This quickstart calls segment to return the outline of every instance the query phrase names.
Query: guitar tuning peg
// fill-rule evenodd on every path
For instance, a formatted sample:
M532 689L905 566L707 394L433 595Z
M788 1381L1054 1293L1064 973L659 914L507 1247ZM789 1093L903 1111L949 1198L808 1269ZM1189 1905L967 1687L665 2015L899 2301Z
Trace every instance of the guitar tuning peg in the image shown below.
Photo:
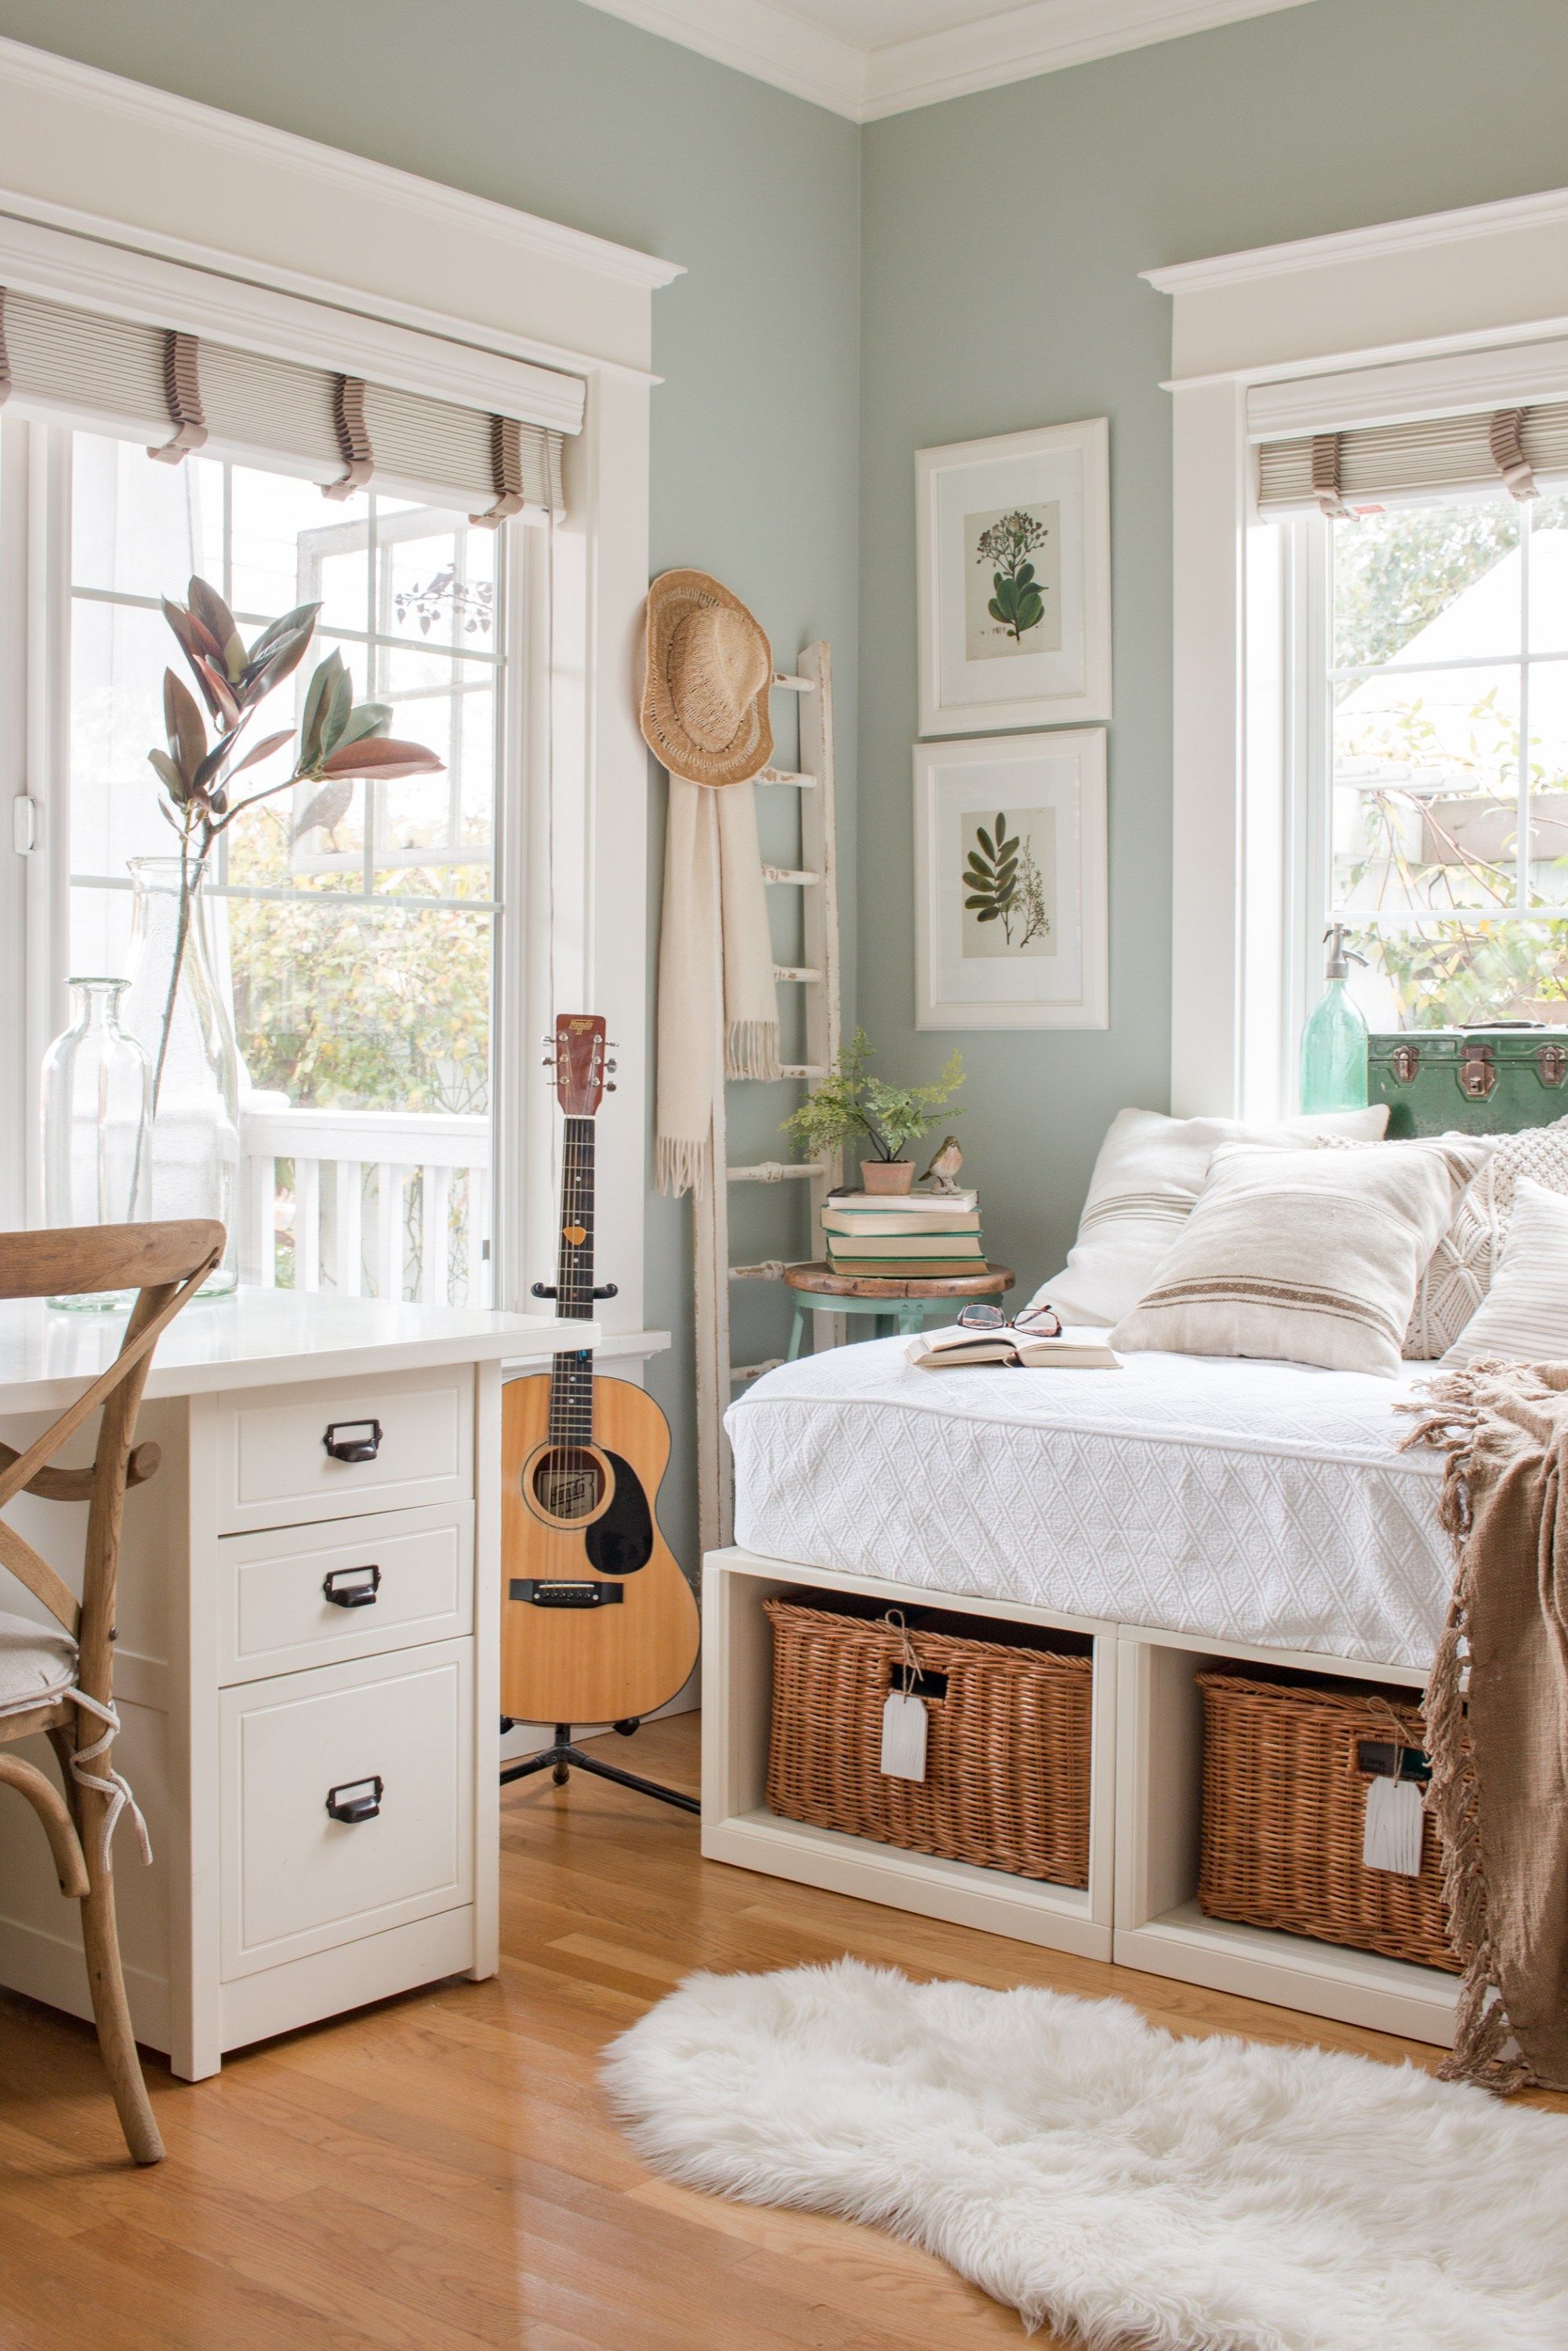
M612 1093L618 1090L613 1081L606 1082L605 1092Z
M603 1065L606 1071L612 1072L618 1069L618 1063L613 1058L605 1061Z

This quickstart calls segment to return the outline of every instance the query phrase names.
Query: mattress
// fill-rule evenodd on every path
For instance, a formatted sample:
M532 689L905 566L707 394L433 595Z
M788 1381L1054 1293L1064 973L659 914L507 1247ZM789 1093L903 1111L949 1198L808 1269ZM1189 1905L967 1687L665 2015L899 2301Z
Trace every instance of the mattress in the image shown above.
M895 1340L846 1345L772 1370L730 1408L726 1423L736 1459L736 1541L764 1555L918 1586L1266 1646L1425 1668L1430 1663L1453 1579L1452 1546L1437 1522L1442 1459L1431 1447L1399 1450L1411 1419L1394 1408L1432 1374L1425 1364L1396 1379L1240 1359L1129 1353L1120 1371L918 1370Z

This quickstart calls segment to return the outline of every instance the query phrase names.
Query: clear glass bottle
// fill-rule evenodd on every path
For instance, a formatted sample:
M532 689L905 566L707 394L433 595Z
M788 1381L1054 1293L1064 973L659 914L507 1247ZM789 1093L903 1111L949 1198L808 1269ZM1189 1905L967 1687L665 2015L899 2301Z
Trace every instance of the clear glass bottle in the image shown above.
M128 984L122 977L73 977L68 981L72 1001L72 1023L48 1048L42 1067L45 1224L52 1228L145 1221L151 1215L151 1064L141 1047L120 1025L120 1002ZM123 1302L120 1292L50 1299L50 1305L79 1311L105 1311Z
M239 1176L238 1052L228 991L218 984L202 860L191 859L185 866L184 936L182 928L182 860L177 857L141 857L129 862L133 886L132 971L126 1021L152 1069L152 1214L159 1218L217 1218L229 1233L224 1259L203 1286L201 1295L227 1294L236 1285L235 1211Z
M1330 946L1324 992L1304 1025L1301 1042L1301 1109L1304 1113L1365 1108L1368 1098L1367 1056L1368 1030L1366 1020L1345 988L1350 961L1364 963L1365 958L1344 946L1344 925L1335 923L1325 935Z

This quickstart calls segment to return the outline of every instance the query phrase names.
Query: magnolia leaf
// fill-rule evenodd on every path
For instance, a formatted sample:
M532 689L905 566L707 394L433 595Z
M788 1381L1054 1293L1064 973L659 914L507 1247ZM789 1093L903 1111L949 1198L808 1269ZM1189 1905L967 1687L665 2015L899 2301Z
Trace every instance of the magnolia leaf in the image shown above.
M236 726L241 716L241 705L231 688L226 675L205 656L192 655L192 666L213 716L229 729Z
M300 726L300 766L314 769L320 757L322 726L336 677L342 669L341 655L335 650L318 664L308 689Z
M271 756L281 747L291 740L292 729L284 729L265 737L252 748L243 759L238 762L231 772L235 777Z
M367 737L385 734L392 722L392 713L390 705L374 703L358 705L352 711L335 747L340 748Z
M207 751L205 726L194 697L172 671L165 671L163 697L165 726L170 756L188 788Z
M321 736L323 749L329 753L340 743L353 706L354 689L352 678L346 666L342 664L334 679L324 714Z
M341 745L319 762L322 777L396 779L405 776L443 771L444 763L437 755L423 745L377 737Z
M259 634L250 648L247 668L254 669L272 658L285 639L290 640L302 629L308 638L322 608L320 601L298 605L269 623Z
M174 762L166 752L153 747L148 754L148 758L170 796L177 803L183 805L188 796L184 780Z
M297 668L312 641L319 605L300 606L258 637L245 669L241 684L246 700L254 706Z
M222 665L222 646L196 615L165 597L161 600L163 616L189 658L204 657Z
M226 602L210 584L198 576L193 576L188 586L189 609L217 643L226 675L235 683L242 676L246 658L244 644Z

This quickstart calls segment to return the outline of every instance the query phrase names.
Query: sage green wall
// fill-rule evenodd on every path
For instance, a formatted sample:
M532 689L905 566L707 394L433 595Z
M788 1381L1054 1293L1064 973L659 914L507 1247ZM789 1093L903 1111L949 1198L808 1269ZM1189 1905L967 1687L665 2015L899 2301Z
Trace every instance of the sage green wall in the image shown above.
M1553 0L1314 0L1309 5L885 120L865 131L862 162L862 722L858 1005L887 1071L932 1073L956 1040L969 1070L960 1131L985 1205L988 1248L1033 1283L1061 1267L1100 1139L1117 1107L1168 1102L1171 620L1170 533L1169 303L1138 280L1149 266L1563 184L1568 178L1568 8ZM1110 732L1111 1026L1109 1032L916 1037L913 1022L911 746L916 728L912 454L916 448L1103 413L1111 419L1115 717Z
M688 275L654 297L654 364L666 380L653 398L653 568L691 563L724 577L753 605L783 661L821 634L836 649L847 862L846 933L852 923L858 319L858 131L852 124L571 0L0 0L0 33L685 263ZM673 1545L688 1568L696 1562L688 1207L651 1197L647 1216L647 1320L675 1333L674 1352L651 1364L649 1382L674 1424L674 1464L661 1515ZM782 1299L756 1286L741 1301L737 1343L758 1353L781 1352ZM739 1144L778 1154L777 1122L793 1090L753 1088L738 1108ZM342 276L352 265L323 235L322 274ZM654 841L662 840L662 776L651 768ZM654 937L662 872L655 855L648 898ZM192 233L200 235L201 189L191 190ZM780 834L774 850L793 865L792 845Z

